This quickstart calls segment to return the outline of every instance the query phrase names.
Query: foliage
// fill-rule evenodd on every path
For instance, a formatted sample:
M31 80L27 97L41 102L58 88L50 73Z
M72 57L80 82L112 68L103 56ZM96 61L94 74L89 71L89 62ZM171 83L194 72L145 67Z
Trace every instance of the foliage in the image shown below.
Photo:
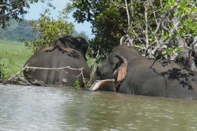
M81 89L80 88L80 84L78 80L76 80L73 86L74 86L75 90Z
M89 46L90 50L88 50L88 54L89 56L94 58L95 57L98 50L102 59L110 52L114 46L118 45L119 41L119 39L124 33L124 24L126 21L126 14L125 10L120 9L116 7L108 0L96 1L98 0L87 1L77 0L73 0L71 4L66 7L69 9L73 9L73 8L77 9L75 10L73 15L77 22L82 22L87 21L91 23L92 25L92 31L95 35L95 38L90 41L90 45ZM120 17L120 15L121 15L125 16L125 17ZM100 48L104 49L106 50L99 50Z
M85 21L89 21L92 25L92 31L95 35L94 39L90 41L90 48L95 51L90 51L88 55L95 57L98 49L102 59L116 46L120 43L129 45L134 47L144 56L151 58L155 58L160 59L162 58L174 60L180 60L177 54L182 55L184 59L190 63L192 63L192 56L188 53L194 51L193 39L197 34L197 2L194 0L151 0L153 1L147 0L127 0L123 1L119 0L76 0L72 0L70 4L66 7L69 9L74 9L73 17L79 22L83 23ZM166 53L161 53L164 51Z
M72 34L73 28L73 24L68 22L64 21L65 15L63 17L64 12L60 12L60 15L58 16L58 20L56 20L50 17L50 13L49 10L45 10L45 11L38 20L37 22L33 20L31 21L30 22L30 23L33 27L35 32L37 33L37 37L33 40L28 42L25 42L26 47L27 46L35 52L38 50L51 44L60 37L64 35Z
M2 58L0 56L0 79L6 78L5 77L5 71L4 70L5 66L1 61Z
M3 70L3 78L5 79L15 74L20 70L22 69L25 63L30 57L33 53L24 46L24 43L20 42L9 41L1 40L0 41L0 58L1 56L0 62L1 66L1 70Z
M46 2L48 6L52 7L54 8L52 4L49 2L52 0L0 0L0 24L2 27L3 28L8 28L6 27L10 25L7 23L10 19L14 19L19 22L20 21L22 21L24 16L27 12L26 8L30 8L30 4L35 3L39 2L38 1L42 2Z

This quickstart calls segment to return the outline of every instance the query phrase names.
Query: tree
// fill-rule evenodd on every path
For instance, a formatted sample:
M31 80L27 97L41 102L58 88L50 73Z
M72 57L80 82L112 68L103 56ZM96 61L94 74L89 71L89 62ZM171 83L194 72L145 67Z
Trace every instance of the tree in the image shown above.
M96 0L89 1L89 0L84 1L82 0L73 0L72 3L66 8L74 9L73 17L75 18L77 22L82 23L85 21L91 22L92 26L92 31L95 35L95 38L89 41L89 45L90 49L88 52L89 56L93 57L94 58L96 56L98 49L100 54L100 59L104 59L107 54L112 51L113 47L119 44L119 39L123 34L124 36L124 28L126 28L126 24L124 24L128 21L124 18L126 18L126 14L125 10L120 9L116 7L108 0L104 0L100 1ZM120 17L120 15L122 15L125 17ZM100 48L104 49L106 50L100 50L102 49Z
M10 25L7 23L10 19L14 19L19 22L22 20L23 20L24 15L27 13L27 8L30 8L30 4L35 3L39 2L38 1L42 2L46 2L48 6L49 6L54 8L52 4L49 2L52 0L0 0L0 26L1 24L2 28L5 28Z
M60 37L64 36L65 35L71 35L73 31L74 25L65 21L64 18L67 18L67 12L63 11L64 12L59 12L58 20L56 20L51 17L50 16L50 11L47 9L46 9L39 19L35 21L36 20L31 20L30 23L33 27L35 32L37 33L37 37L31 41L26 41L25 44L27 46L35 52L42 48L43 48L50 45Z
M197 61L194 60L196 53L196 47L197 47L195 39L194 39L197 33L196 26L197 28L197 2L194 0L150 0L123 0L125 1L117 0L84 0L72 0L72 3L66 8L74 9L73 17L79 22L89 21L92 25L92 31L95 35L95 37L90 43L90 47L95 51L89 52L90 56L96 56L96 50L99 50L102 59L117 45L122 44L126 44L132 46L138 50L142 55L149 58L160 59L168 59L172 60L179 61L186 64L191 70L196 70Z

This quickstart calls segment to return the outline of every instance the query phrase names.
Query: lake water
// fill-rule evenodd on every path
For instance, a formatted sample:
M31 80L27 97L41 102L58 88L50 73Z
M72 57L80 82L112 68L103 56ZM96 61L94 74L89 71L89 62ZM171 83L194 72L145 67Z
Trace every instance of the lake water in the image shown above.
M110 131L124 131L128 130L141 131L197 131L197 100L172 99L168 98L152 97L130 95L111 92L94 92L79 90L75 90L71 87L42 87L28 86L6 85L0 85L0 131L70 131Z

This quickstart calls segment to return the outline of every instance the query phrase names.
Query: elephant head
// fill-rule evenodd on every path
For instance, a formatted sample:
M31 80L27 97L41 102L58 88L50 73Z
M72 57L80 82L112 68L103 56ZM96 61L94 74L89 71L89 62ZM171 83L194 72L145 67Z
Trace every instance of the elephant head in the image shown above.
M74 82L78 79L80 86L83 86L83 79L82 77L90 79L90 69L86 62L86 57L85 57L88 47L87 41L83 38L82 37L78 37L68 36L70 35L57 39L51 46L47 47L44 48L36 52L24 65L28 64L28 66L38 67L49 68L54 68L69 67L71 68L66 68L63 70L34 70L24 71L24 75L28 80L33 81L37 80L45 83L48 85L60 85L73 86ZM83 68L83 73L76 69L81 69L79 68Z
M97 80L110 79L114 79L114 83L110 83L102 86L101 88L100 86L100 90L113 91L119 92L118 91L119 87L121 83L124 79L127 73L127 69L128 63L126 59L122 56L118 55L114 55L114 58L110 59L106 58L97 68L93 81Z

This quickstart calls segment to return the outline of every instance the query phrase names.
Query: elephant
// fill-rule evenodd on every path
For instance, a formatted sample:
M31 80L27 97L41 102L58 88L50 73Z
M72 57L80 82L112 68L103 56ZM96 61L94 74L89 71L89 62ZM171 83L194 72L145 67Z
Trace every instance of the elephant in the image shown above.
M90 69L86 61L87 60L85 56L88 48L88 44L86 40L84 38L80 37L75 37L68 35L58 39L50 46L44 48L34 53L25 64L25 66L44 68L49 68L48 70L44 69L27 69L23 72L26 79L32 83L34 82L32 81L39 81L44 82L47 86L54 85L69 86L73 86L73 85L77 79L79 81L79 85L82 87L84 86L83 82L84 78L90 79ZM60 70L55 70L50 68L57 68ZM81 71L77 69L83 68L82 71Z
M193 99L197 99L197 85L196 80L197 80L195 72L192 72L183 67L182 65L169 60L157 60L149 59L145 57L140 55L133 47L129 47L124 45L120 45L116 47L113 50L106 59L101 62L97 67L92 83L97 80L103 80L108 79L106 80L114 79L114 82L109 83L99 87L98 86L99 90L112 91L129 94L149 96L176 98Z

